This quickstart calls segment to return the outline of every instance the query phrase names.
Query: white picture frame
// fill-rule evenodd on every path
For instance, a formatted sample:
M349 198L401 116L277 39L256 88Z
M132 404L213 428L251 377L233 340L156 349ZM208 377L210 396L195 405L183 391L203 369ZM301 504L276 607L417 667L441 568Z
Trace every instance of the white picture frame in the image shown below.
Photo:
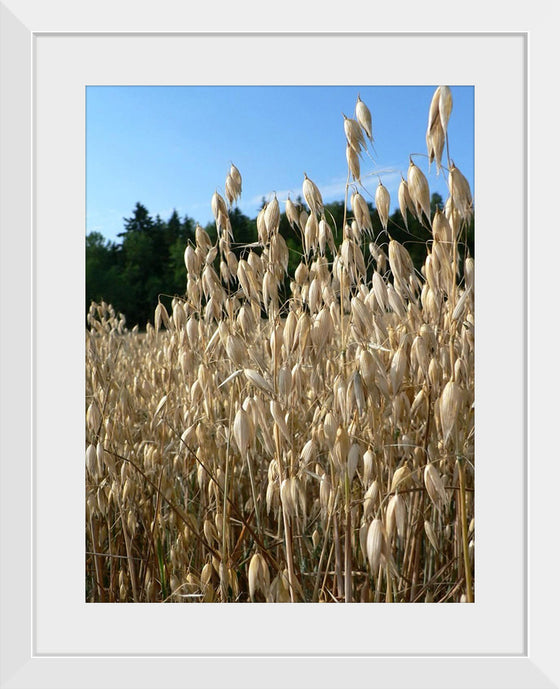
M555 191L543 171L553 162L542 153L555 137L546 71L558 58L553 22L533 4L530 11L510 7L507 28L502 15L487 4L474 3L468 28L462 15L450 20L449 5L429 9L401 1L398 12L356 5L346 18L333 10L319 19L311 7L285 3L276 13L260 8L252 14L219 2L199 9L166 1L150 8L127 0L110 4L5 0L1 3L2 73L2 253L2 464L1 687L272 687L298 686L330 688L360 685L386 687L547 689L560 686L554 624L559 607L553 586L559 558L554 546L554 505L558 474L553 431L554 347L547 304L554 272L547 230ZM477 206L477 461L477 559L476 603L462 606L370 606L365 620L363 606L205 606L87 605L83 599L83 370L85 190L84 109L86 83L163 83L189 83L196 78L213 83L341 83L351 68L353 82L373 83L419 83L424 68L425 83L475 83L476 114L475 202ZM511 232L511 254L502 255L500 232ZM367 77L370 38L379 51L370 53L376 77ZM271 40L284 49L262 57ZM495 287L512 270L506 293ZM233 60L224 60L231 44L238 48ZM186 53L192 69L177 68Z

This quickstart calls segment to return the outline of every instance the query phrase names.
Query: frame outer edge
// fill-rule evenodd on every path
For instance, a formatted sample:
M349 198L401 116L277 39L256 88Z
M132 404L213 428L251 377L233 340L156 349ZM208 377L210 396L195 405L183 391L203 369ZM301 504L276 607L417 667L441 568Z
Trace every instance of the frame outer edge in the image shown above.
M2 105L0 125L0 177L2 181L0 211L0 294L2 321L0 366L2 383L0 387L1 423L0 503L2 556L1 561L2 588L0 592L2 613L0 617L1 659L0 682L3 687L16 671L28 662L31 654L30 630L32 611L32 545L29 535L32 531L31 433L32 403L32 244L31 239L32 217L32 135L32 33L2 2L0 6L0 101ZM30 362L25 369L12 365L15 360Z

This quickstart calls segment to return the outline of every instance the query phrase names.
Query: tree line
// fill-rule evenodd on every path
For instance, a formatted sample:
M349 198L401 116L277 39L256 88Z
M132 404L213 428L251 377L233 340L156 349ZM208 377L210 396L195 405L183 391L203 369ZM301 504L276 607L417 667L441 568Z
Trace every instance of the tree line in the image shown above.
M183 254L188 243L195 244L195 231L197 223L187 215L181 218L175 209L167 222L158 215L152 217L146 207L138 201L130 218L123 218L123 231L117 235L120 241L115 242L107 240L98 232L90 232L86 237L86 313L92 301L110 303L116 311L124 314L128 328L138 325L141 330L151 321L159 298L168 307L173 296L183 296L186 288L186 272ZM426 255L426 242L432 236L429 230L409 215L407 232L399 211L395 211L389 220L388 231L390 237L405 245L418 269L423 265ZM235 206L229 213L234 240L233 249L238 258L249 252L247 246L258 241L256 218L249 218ZM283 212L279 229L291 252L285 288L288 295L289 282L303 254L301 235L297 227L292 228ZM325 204L326 220L332 228L336 246L341 243L344 214L344 201ZM380 246L388 241L374 206L370 202L369 207L375 236ZM466 232L465 255L474 255L474 223L472 220ZM435 192L431 198L431 210L444 207L442 197ZM204 228L214 243L217 235L215 223L209 223ZM365 240L364 257L369 255L367 244L369 240Z

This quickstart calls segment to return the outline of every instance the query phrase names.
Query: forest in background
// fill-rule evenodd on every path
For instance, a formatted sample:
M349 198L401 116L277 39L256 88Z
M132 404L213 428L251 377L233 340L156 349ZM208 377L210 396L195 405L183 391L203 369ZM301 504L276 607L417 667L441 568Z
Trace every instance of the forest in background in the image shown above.
M92 301L108 303L125 316L127 328L137 325L142 331L153 319L154 309L160 299L168 308L174 296L183 296L186 288L186 273L184 254L187 245L195 242L196 221L186 215L182 219L175 209L167 222L158 215L152 217L146 207L138 202L129 218L123 218L123 231L118 234L120 242L107 241L100 232L90 232L86 237L86 314ZM390 237L405 245L418 271L423 265L431 232L409 214L407 232L400 211L395 211L389 219L388 230ZM258 241L256 218L249 218L235 206L229 213L233 235L232 249L239 259L250 250L246 247ZM290 281L303 253L301 235L297 227L292 228L282 212L279 230L291 252L285 287L287 292ZM342 230L344 214L344 201L325 204L326 219L332 229L336 246L342 242ZM383 229L374 204L368 203L377 245L384 246L389 238ZM474 221L471 220L461 258L474 255ZM435 192L431 197L431 215L438 208L443 209L443 198ZM211 222L204 227L212 242L216 241L216 224ZM366 242L363 253L366 258L369 254ZM294 200L304 208L302 198ZM258 252L260 248L253 246L253 250Z

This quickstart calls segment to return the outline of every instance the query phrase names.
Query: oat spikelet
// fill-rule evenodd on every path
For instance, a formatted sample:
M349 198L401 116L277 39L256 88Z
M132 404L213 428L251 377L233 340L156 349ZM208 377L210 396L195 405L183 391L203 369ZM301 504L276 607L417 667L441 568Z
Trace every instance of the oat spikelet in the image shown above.
M272 395L274 392L272 387L263 377L260 373L253 369L245 368L244 373L247 379L254 385L258 388L265 392Z
M274 400L270 400L270 410L273 418L279 430L289 444L292 440L286 423L284 411L281 406L280 403Z
M411 474L409 467L406 464L396 470L393 476L390 489L390 492L394 492L398 489L401 490L404 488L408 487L408 483L410 482Z
M413 203L416 216L419 222L423 222L422 213L428 221L430 221L430 194L428 182L423 172L411 160L409 166L407 177L409 195Z
M273 200L267 204L264 214L264 222L269 236L278 231L280 220L280 210L278 201L275 194Z
M207 232L201 226L197 224L195 231L195 239L197 246L201 248L205 253L211 248L212 244L211 240Z
M456 382L451 380L446 383L441 395L439 407L444 443L447 443L455 425L458 417L461 405L462 395L461 386Z
M369 140L373 142L372 129L372 119L371 114L369 109L366 105L360 98L358 93L357 102L355 108L356 119L362 128L365 132Z
M220 228L225 228L227 224L228 215L227 206L225 201L221 195L217 191L212 195L211 205L216 224Z
M370 525L367 534L367 541L366 548L368 560L372 574L376 575L380 565L382 556L385 550L385 530L382 521L379 519L374 519Z
M447 505L448 501L448 497L446 493L444 484L440 474L432 462L426 465L424 472L424 481L426 489L431 500L436 507L440 509L442 505Z
M231 162L230 170L229 174L233 181L238 193L236 194L239 196L242 190L242 178L240 173L237 167Z
M435 159L437 170L439 172L441 168L441 163L445 142L445 135L440 120L438 118L431 130L426 133L426 142L428 153L429 162L432 163Z
M323 202L321 194L315 183L304 173L304 180L302 188L304 198L312 213L319 215L322 215L323 211Z
M356 120L349 118L343 114L344 120L344 129L348 144L353 148L359 156L366 147L364 136L361 128L359 124Z
M447 134L447 127L452 107L452 98L450 89L446 86L439 86L435 91L431 101L428 118L428 124L426 132L426 141L430 163L435 159L438 172L441 168L441 160Z
M226 178L225 184L225 188L226 198L229 205L232 206L236 198L236 189L232 178L229 174Z
M255 594L257 590L261 591L265 597L268 597L270 585L270 576L268 566L263 556L259 553L255 553L251 559L249 566L248 573L249 593L251 601L254 601Z
M292 229L294 228L294 225L299 227L299 222L300 214L297 207L293 202L288 195L288 197L285 203L285 213L288 221Z
M373 226L367 202L359 192L355 191L351 197L351 206L360 232L366 231L373 235Z
M365 521L373 513L379 492L378 487L377 481L373 481L367 490L364 495L363 506L363 514Z
M390 204L390 195L386 187L379 180L379 184L376 190L375 197L375 203L379 214L380 220L384 230L387 230L388 221Z
M429 541L434 549L434 550L438 551L437 539L433 527L429 521L425 520L424 525L424 530Z
M253 431L253 426L251 418L247 412L241 407L237 412L234 420L233 429L233 434L241 456L245 456L251 442Z
M444 134L447 135L447 128L453 105L453 102L451 90L448 86L442 86L438 88L440 89L438 106L440 119Z
M388 503L386 516L387 524L387 537L390 540L395 528L400 539L404 539L406 528L406 504L402 495L397 493L392 496Z
M401 175L401 181L398 190L398 194L399 208L406 228L408 231L408 226L407 209L412 215L416 215L416 210L408 189L408 184Z
M448 182L451 198L454 206L458 211L463 220L469 220L472 210L472 197L469 184L465 177L452 161L448 177Z
M354 148L347 144L346 151L346 155L348 166L354 180L360 180L360 166L359 157Z
M184 260L187 271L191 276L197 276L200 272L201 264L199 256L194 249L191 244L188 244L185 250L184 255Z

